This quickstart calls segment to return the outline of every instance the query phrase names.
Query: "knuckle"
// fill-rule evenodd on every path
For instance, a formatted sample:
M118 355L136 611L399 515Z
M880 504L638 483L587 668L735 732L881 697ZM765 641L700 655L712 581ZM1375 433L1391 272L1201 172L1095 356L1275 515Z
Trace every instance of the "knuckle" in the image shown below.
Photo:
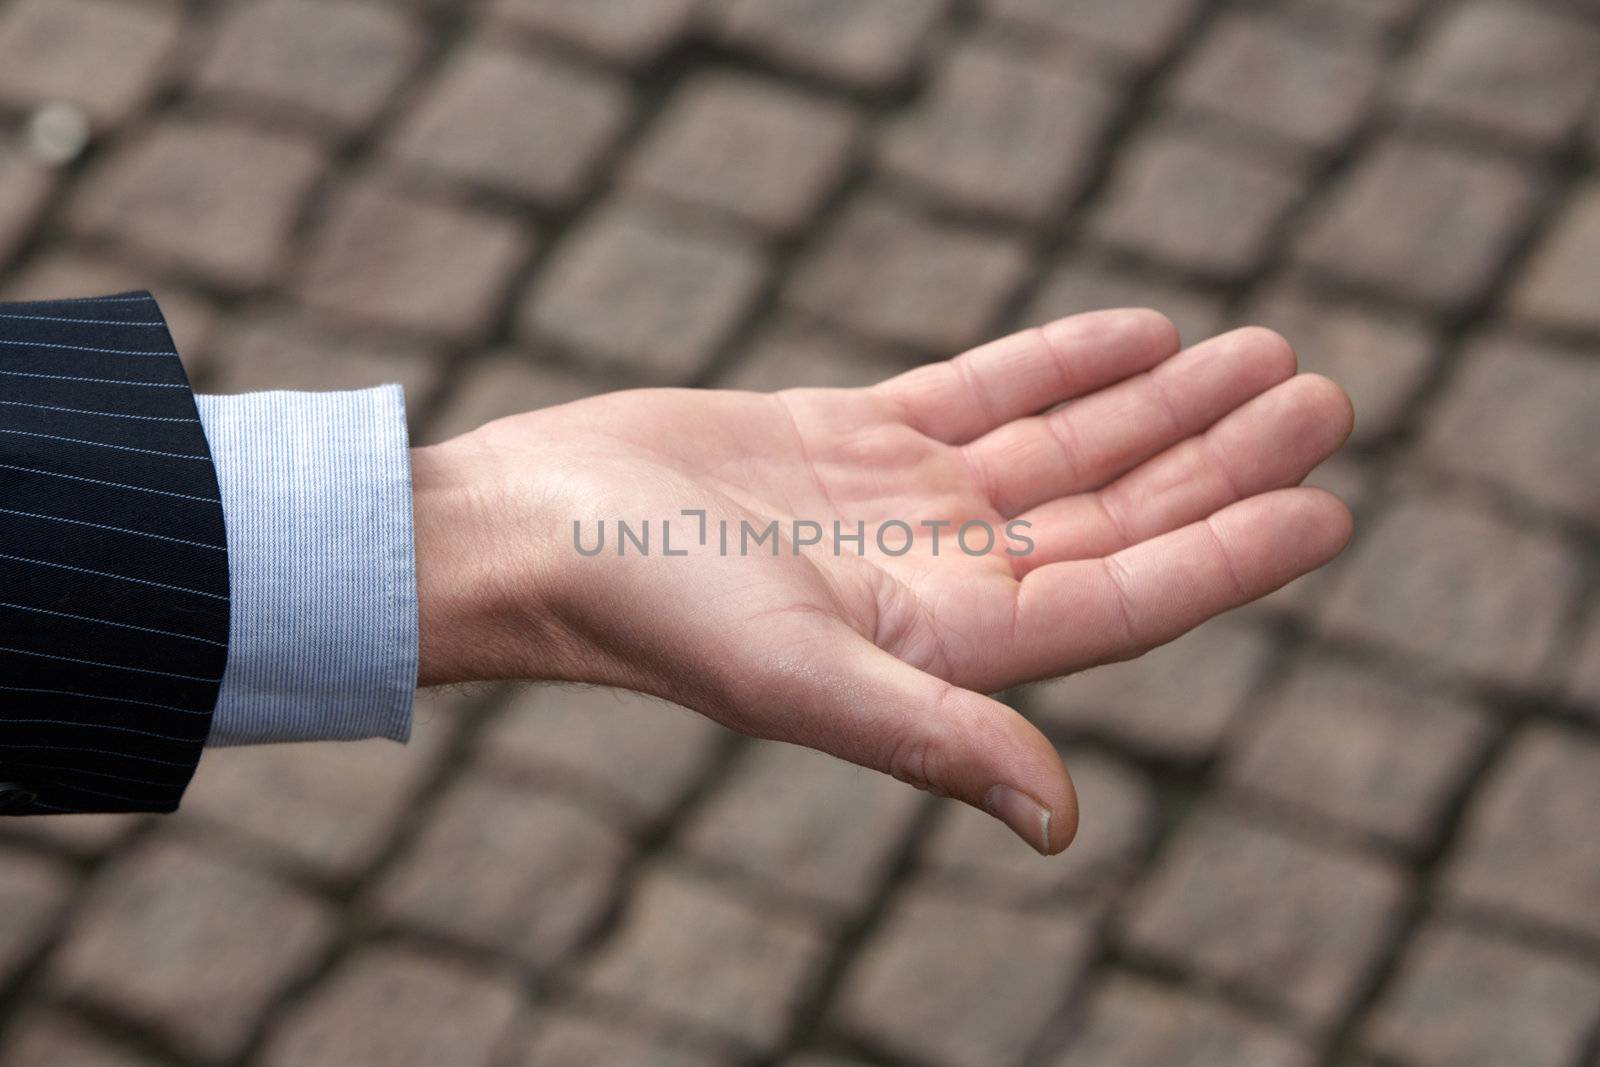
M940 767L941 763L935 742L929 737L902 736L896 740L890 749L885 768L892 777L923 791L939 796L948 795L941 783Z

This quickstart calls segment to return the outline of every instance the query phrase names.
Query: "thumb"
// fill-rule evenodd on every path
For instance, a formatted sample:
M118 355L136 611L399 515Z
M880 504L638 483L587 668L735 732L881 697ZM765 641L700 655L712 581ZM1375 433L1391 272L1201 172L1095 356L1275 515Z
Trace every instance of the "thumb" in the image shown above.
M787 694L799 705L787 719L783 737L894 777L937 794L957 798L998 818L1034 849L1047 855L1063 852L1076 834L1079 809L1075 791L1057 750L1040 731L1012 709L991 698L955 686L907 664L859 637L831 651L828 670L799 672Z

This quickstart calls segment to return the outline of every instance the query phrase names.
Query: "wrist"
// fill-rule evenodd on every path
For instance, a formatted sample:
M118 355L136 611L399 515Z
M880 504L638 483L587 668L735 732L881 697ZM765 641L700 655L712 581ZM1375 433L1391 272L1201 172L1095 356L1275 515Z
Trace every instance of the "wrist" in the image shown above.
M541 575L548 572L537 531L522 529L514 510L517 495L503 456L483 433L476 432L412 451L413 490L419 623L419 686L481 680L553 678L559 676L540 652L554 644L555 619L542 591Z

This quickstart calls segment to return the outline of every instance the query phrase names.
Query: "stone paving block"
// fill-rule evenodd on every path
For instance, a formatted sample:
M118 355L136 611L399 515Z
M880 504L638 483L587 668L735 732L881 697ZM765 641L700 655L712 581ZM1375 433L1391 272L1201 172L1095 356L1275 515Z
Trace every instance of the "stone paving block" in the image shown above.
M1502 260L1529 222L1537 191L1531 175L1515 163L1442 144L1393 138L1378 143L1355 162L1315 212L1295 248L1297 259L1314 269L1440 310L1459 311L1482 295Z
M387 918L487 950L509 952L535 966L547 965L568 954L591 929L610 904L611 887L629 850L617 829L587 809L570 802L482 779L467 778L458 782L429 817L424 828L375 891L375 905Z
M1368 519L1342 565L1323 617L1325 630L1395 652L1425 657L1470 676L1505 685L1539 684L1578 578L1578 562L1564 542L1541 531L1515 526L1469 499L1409 494L1384 513Z
M502 1059L505 1067L697 1067L732 1067L734 1060L672 1046L649 1034L622 1030L609 1018L591 1018L569 1013L552 1015L534 1023L527 1038L518 1041L511 1052Z
M581 4L565 0L493 0L488 9L491 16L510 26L527 29L561 43L583 50L602 60L630 66L641 66L660 57L684 39L702 0L585 0Z
M1429 461L1463 476L1487 478L1537 504L1600 525L1600 377L1600 365L1590 352L1557 350L1507 337L1486 337L1472 343L1442 397L1436 400L1421 450Z
M1600 81L1600 65L1594 61L1600 50L1600 29L1573 14L1507 0L1472 0L1443 9L1418 48L1400 95L1408 107L1497 134L1520 138L1537 145L1552 146L1574 134Z
M1042 324L1070 314L1119 307L1149 307L1164 313L1176 325L1184 344L1192 344L1218 333L1225 324L1224 307L1220 296L1156 276L1118 266L1091 254L1082 254L1065 261L1047 275L1023 318L1030 324Z
M1594 811L1600 810L1600 745L1568 729L1541 725L1524 729L1494 769L1486 785L1476 793L1449 864L1445 884L1452 897L1473 906L1502 911L1593 938L1600 937L1600 844L1592 832Z
M1430 687L1403 684L1346 662L1317 657L1301 663L1266 701L1264 711L1227 760L1225 781L1258 795L1282 810L1307 810L1353 828L1418 850L1436 836L1450 805L1491 738L1492 725L1480 708L1445 697Z
M1146 778L1124 762L1089 751L1070 751L1063 753L1079 797L1081 815L1078 834L1064 856L1041 857L985 814L957 802L942 803L936 824L919 845L919 878L933 886L999 903L1033 906L1059 901L1068 894L1089 890L1106 897L1134 872L1153 832L1157 801Z
M999 19L1013 21L1023 26L1056 32L1111 51L1124 59L1143 65L1154 64L1179 40L1199 5L1197 0L1079 0L1067 6L1052 0L983 0L982 9Z
M324 157L313 143L298 137L218 120L165 121L121 146L91 172L68 208L68 221L82 233L122 241L151 265L189 271L228 287L262 286L279 276L292 229L305 198L323 169Z
M557 251L523 306L523 331L533 337L543 336L601 360L624 364L654 380L684 384L695 378L750 307L763 281L766 265L755 247L745 239L715 229L696 227L660 211L619 203L586 218Z
M34 1009L12 1023L0 1039L0 1067L38 1067L42 1064L64 1064L73 1067L155 1067L155 1061L117 1047L98 1035L92 1025L60 1012Z
M531 252L531 237L508 217L400 191L382 184L369 183L350 187L334 198L315 237L297 291L313 307L360 322L458 341L480 339L491 327L512 276Z
M312 116L345 129L361 128L375 117L419 57L423 40L420 27L395 7L366 0L269 0L235 5L225 11L196 78L201 90L226 94Z
M906 369L905 363L844 332L798 315L777 313L719 385L723 387L760 391L772 391L796 387L852 388L874 385Z
M1027 687L1023 705L1032 719L1049 729L1100 733L1143 750L1178 759L1199 761L1213 752L1267 665L1274 648L1265 632L1252 627L1214 621L1134 661L1095 668L1067 678Z
M268 876L223 860L192 844L159 840L142 847L99 872L81 912L53 960L51 983L59 992L92 998L135 1020L158 1029L189 1054L221 1060L237 1053L268 1006L290 982L309 972L332 934L332 915L321 902Z
M499 192L555 204L569 203L590 188L595 168L627 120L629 102L624 84L610 76L563 60L480 44L457 52L394 135L391 149L400 162Z
M1024 279L1029 264L1021 243L975 227L929 219L884 196L872 195L856 200L821 238L813 253L797 268L786 295L790 303L817 316L859 332L870 339L922 349L931 358L945 359L987 338L1004 304Z
M1593 614L1581 637L1573 660L1568 691L1571 696L1582 704L1592 717L1600 722L1600 610Z
M1587 1035L1600 1017L1600 970L1505 939L1436 924L1425 929L1411 943L1393 980L1364 1026L1365 1045L1376 1052L1419 1067L1485 1067L1513 1063L1527 1067L1559 1067L1577 1062Z
M206 383L206 391L225 393L275 389L326 390L360 389L391 382L403 385L409 409L414 413L438 388L444 369L438 353L423 345L364 337L295 311L282 309L245 315L225 323L212 345L212 374Z
M271 1067L343 1067L354 1064L382 1064L386 1067L429 1067L447 1063L455 1067L488 1067L497 1045L518 1015L523 994L511 976L481 970L451 959L402 948L379 946L363 949L323 980L295 1007L268 1038L261 1062Z
M134 5L106 0L17 0L0 13L0 100L25 110L56 102L71 103L83 109L97 127L111 125L141 109L160 82L169 57L182 32L182 7L172 3Z
M959 46L944 59L930 87L913 107L894 120L878 142L877 164L890 175L917 184L959 208L1038 224L1061 214L1089 176L1096 148L1118 99L1110 84L1075 63L1063 62L1059 55L1023 51L978 39Z
M676 705L629 691L600 688L567 689L544 686L526 689L486 727L478 749L484 766L536 783L549 782L605 797L632 820L649 823L664 816L680 802L705 768L708 760L727 734L707 719Z
M1227 1064L1254 1067L1311 1067L1315 1057L1284 1031L1220 1000L1202 996L1115 971L1090 994L1084 1020L1060 1057L1050 1061L1052 1067L1222 1067Z
M677 90L663 114L655 121L624 172L624 180L633 187L694 208L728 216L769 233L790 234L803 228L843 177L858 138L860 123L855 112L843 104L797 91L771 79L716 70L695 75Z
M23 242L37 221L47 199L54 187L55 181L50 170L21 152L10 148L0 147L0 263L7 261Z
M892 778L795 745L760 742L749 747L717 793L699 807L678 833L683 849L740 873L750 881L849 915L867 903L886 875L921 806L922 793Z
M1301 194L1302 182L1294 174L1251 157L1242 151L1188 132L1160 130L1140 136L1118 159L1103 200L1091 223L1095 235L1112 246L1222 280L1237 279L1257 268L1269 251L1275 227Z
M421 443L431 443L476 429L488 422L540 408L559 405L607 391L605 383L599 379L585 378L565 368L540 362L537 357L524 351L509 348L493 351L471 362L466 370L454 376L447 411L424 432L414 438Z
M1172 97L1179 105L1220 114L1309 148L1328 151L1343 143L1369 109L1382 75L1381 53L1374 42L1352 35L1309 33L1281 15L1244 11L1226 13L1210 26L1198 48L1183 65L1173 84Z
M770 1052L783 1036L822 962L825 944L813 926L798 919L758 908L701 880L659 868L638 882L620 928L589 960L578 979L584 989L612 1003L633 1004L642 1015L704 1030L757 1052Z
M903 82L921 62L929 42L949 6L948 0L791 0L712 0L713 25L723 43L745 50L781 68L792 68L863 90L884 90Z
M96 252L76 249L61 242L53 242L39 255L29 260L19 272L9 277L0 289L6 300L35 300L104 295L146 289L155 296L184 363L191 376L204 361L216 316L215 306L188 287L173 284L127 262Z
M542 363L534 355L515 349L503 349L491 352L470 362L465 369L449 376L452 385L445 413L412 439L421 444L433 443L467 432L496 419L540 408L562 404L606 391L607 385L601 380L583 377L566 369Z
M913 888L897 896L887 917L863 946L844 979L835 1004L834 1023L879 1048L933 1067L990 1067L1016 1063L1045 1027L1062 1009L1084 972L1094 947L1093 918L1081 910L1024 913L952 900Z
M1196 813L1180 830L1135 898L1121 937L1130 948L1289 1011L1301 1026L1317 1030L1332 1023L1370 974L1392 932L1406 888L1400 870L1378 859L1305 841L1227 813L1213 810Z
M14 970L23 964L44 944L61 909L75 889L69 873L56 863L9 846L0 846L0 898L7 902L0 914L0 984L8 980Z
M1427 0L1300 0L1300 7L1306 11L1318 14L1333 14L1355 28L1391 33L1403 30L1413 21Z
M1393 433L1415 408L1413 399L1433 369L1437 339L1420 320L1364 308L1360 304L1322 299L1291 283L1274 286L1254 299L1242 317L1247 322L1271 327L1288 339L1295 349L1300 371L1323 374L1341 385L1350 396L1355 410L1355 427L1351 439L1356 446L1373 443Z
M208 751L184 799L182 811L170 824L206 826L327 878L345 881L364 871L401 827L398 823L454 733L453 712L423 695L416 710L412 740L404 746L383 740L339 744L251 746Z
M1600 258L1600 181L1580 185L1570 204L1556 219L1552 229L1539 241L1513 290L1510 302L1513 312L1538 322L1569 329L1600 330Z

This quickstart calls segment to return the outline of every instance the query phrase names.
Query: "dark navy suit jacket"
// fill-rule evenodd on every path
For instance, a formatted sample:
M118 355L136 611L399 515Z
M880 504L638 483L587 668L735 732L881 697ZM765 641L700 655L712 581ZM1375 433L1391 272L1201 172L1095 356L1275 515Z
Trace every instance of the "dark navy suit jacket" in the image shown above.
M228 558L216 474L186 376L161 313L148 292L98 298L0 306L0 812L173 811L200 757L227 660L229 632Z

